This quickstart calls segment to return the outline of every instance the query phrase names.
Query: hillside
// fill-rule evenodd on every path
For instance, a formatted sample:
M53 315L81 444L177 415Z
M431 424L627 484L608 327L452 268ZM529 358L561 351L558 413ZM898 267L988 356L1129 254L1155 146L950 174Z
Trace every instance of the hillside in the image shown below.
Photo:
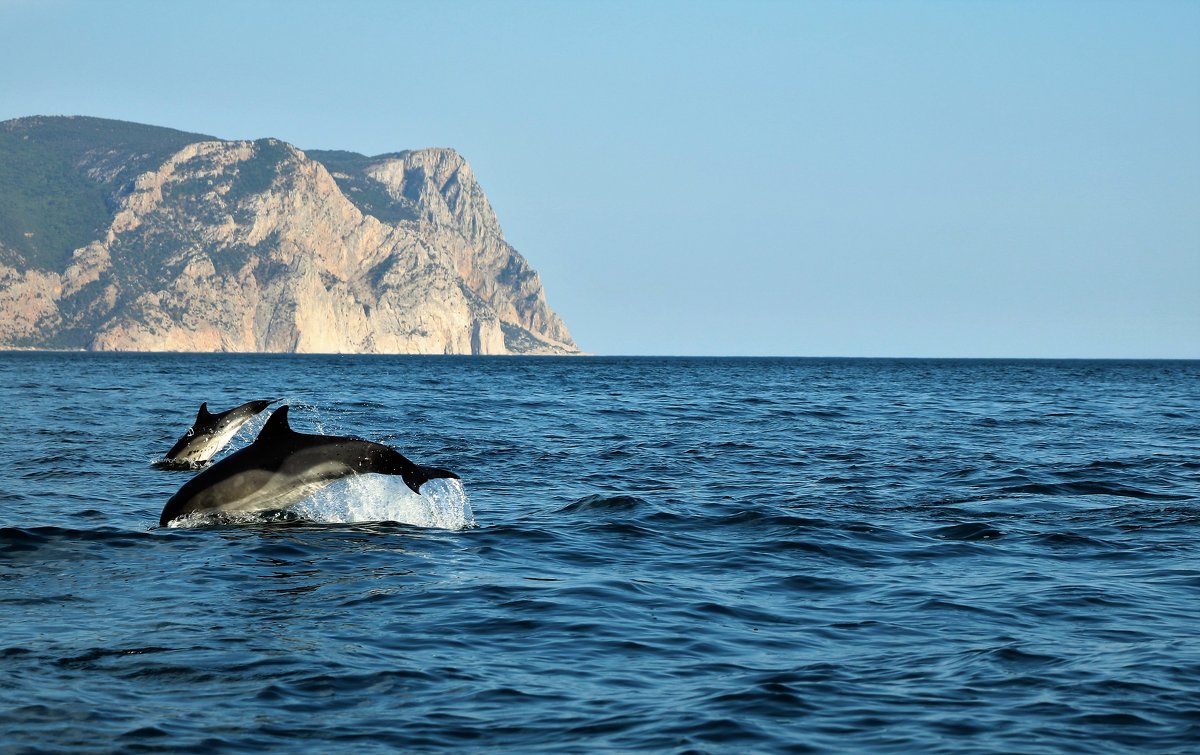
M163 128L90 118L35 117L0 124L0 348L74 348L108 350L263 351L394 353L574 353L578 351L563 322L549 307L537 273L505 239L492 209L465 159L450 149L411 150L370 157L348 152L304 151L278 140L230 141Z

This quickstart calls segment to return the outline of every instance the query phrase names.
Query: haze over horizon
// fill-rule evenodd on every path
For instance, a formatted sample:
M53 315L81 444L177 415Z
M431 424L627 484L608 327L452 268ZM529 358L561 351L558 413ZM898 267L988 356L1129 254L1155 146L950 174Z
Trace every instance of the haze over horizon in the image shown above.
M87 115L163 126L230 139L276 137L304 149L343 149L370 155L433 146L453 147L471 163L510 241L540 273L552 305L585 351L600 354L989 357L1200 358L1200 4L1180 2L861 2L451 3L115 2L0 0L0 120L35 115Z

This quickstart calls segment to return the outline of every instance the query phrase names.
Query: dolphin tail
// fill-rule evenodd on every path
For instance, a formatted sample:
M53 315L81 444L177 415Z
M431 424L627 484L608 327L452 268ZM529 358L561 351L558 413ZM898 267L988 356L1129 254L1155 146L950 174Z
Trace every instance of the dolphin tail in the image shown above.
M401 473L402 478L408 487L419 495L421 486L431 479L443 478L460 479L458 475L448 470L412 464Z

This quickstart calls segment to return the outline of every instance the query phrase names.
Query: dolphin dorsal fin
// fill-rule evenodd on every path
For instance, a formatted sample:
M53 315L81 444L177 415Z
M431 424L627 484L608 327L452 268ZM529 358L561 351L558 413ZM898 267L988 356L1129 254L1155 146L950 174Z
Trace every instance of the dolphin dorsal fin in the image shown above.
M207 402L203 402L201 405L197 414L196 421L198 423L212 416L207 407Z
M272 413L257 437L256 441L269 440L283 437L294 434L288 422L288 405L283 405Z

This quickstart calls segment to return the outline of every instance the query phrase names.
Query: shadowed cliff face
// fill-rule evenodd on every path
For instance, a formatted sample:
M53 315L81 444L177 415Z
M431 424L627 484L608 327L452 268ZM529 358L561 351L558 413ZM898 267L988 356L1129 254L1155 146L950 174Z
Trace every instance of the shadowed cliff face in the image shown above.
M578 352L565 326L547 304L537 274L503 238L494 214L466 162L450 149L421 150L371 158L345 153L315 153L324 163L279 140L223 141L197 138L122 184L104 186L110 221L99 237L75 249L65 265L32 264L9 244L0 256L0 346L143 350L493 354ZM73 166L82 176L113 176L119 154L110 149L76 152ZM20 229L0 229L0 245ZM20 134L22 120L0 125ZM36 124L23 129L36 140Z

